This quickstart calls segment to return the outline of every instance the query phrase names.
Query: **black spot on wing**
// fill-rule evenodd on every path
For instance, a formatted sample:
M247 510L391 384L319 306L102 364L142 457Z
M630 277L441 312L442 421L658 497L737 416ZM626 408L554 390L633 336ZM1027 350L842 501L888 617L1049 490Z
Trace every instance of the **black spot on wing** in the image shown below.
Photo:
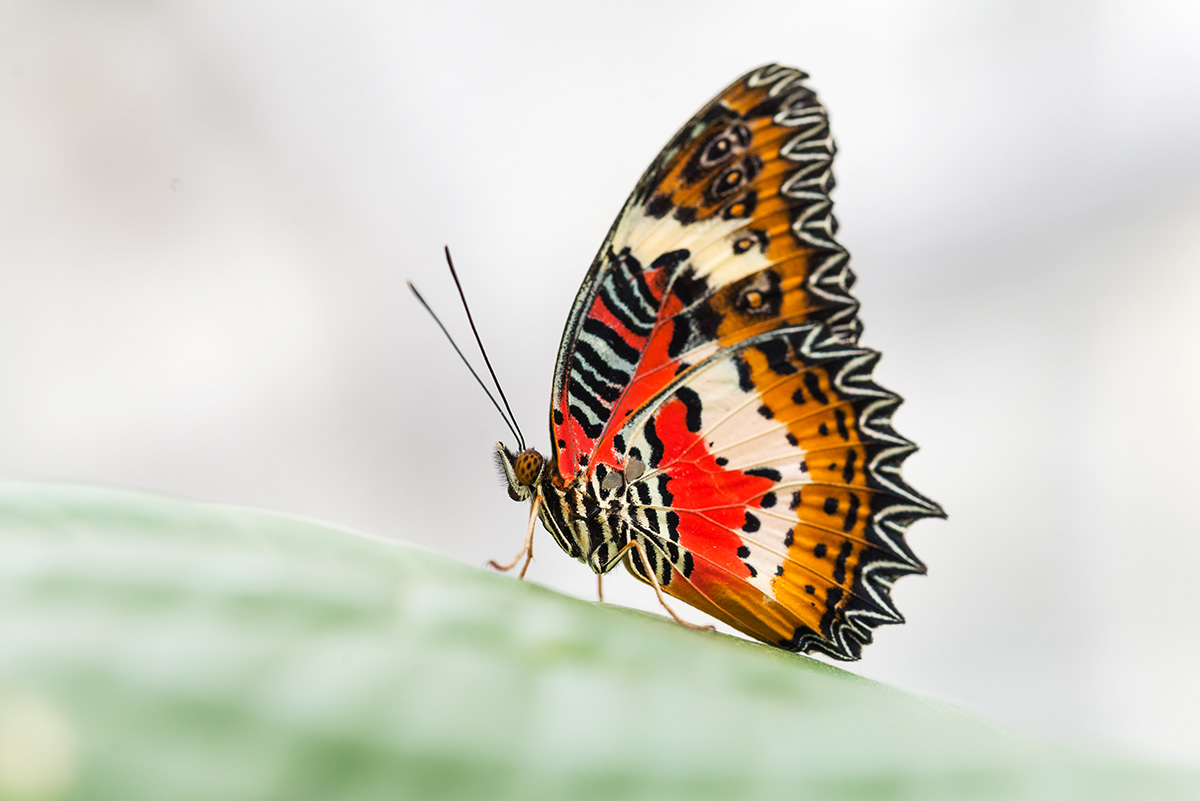
M812 372L805 372L803 379L804 383L810 394L817 402L818 404L827 405L829 401L827 396L821 388L818 376Z
M697 216L697 208L689 206L681 206L676 208L673 217L679 222L684 225L689 225L695 221Z
M798 372L797 368L789 359L790 351L786 342L781 339L769 339L754 346L765 357L768 367L777 375L789 375Z
M667 196L663 194L656 194L645 207L645 213L650 217L657 219L661 219L670 211L673 206L671 199Z
M652 270L662 269L673 270L680 264L690 257L690 251L687 249L677 249L663 254L658 257L651 263L650 268Z
M657 484L657 489L663 505L670 508L674 501L674 494L669 490L670 477L665 474L661 474L656 478Z
M761 467L748 469L743 471L745 475L763 478L776 482L782 481L782 474L777 469Z
M672 358L676 358L688 349L688 343L691 338L691 332L690 321L685 317L676 317L672 324L671 338L668 344L668 355Z
M693 310L691 317L694 321L694 327L704 342L711 341L717 337L720 325L725 317L710 305L702 305Z
M857 518L860 504L857 494L851 492L849 501L848 508L843 524L843 531L848 533L853 530L857 522Z
M843 584L845 580L846 568L846 562L852 550L852 543L844 540L835 563L835 568L832 576L835 583L839 584Z
M701 417L703 405L698 393L689 387L683 385L674 394L682 402L686 411L685 424L689 432L698 432L701 427Z
M751 368L747 361L739 355L735 354L733 359L737 372L739 389L747 393L756 389L751 376Z
M834 586L827 589L825 603L827 607L820 623L820 627L827 638L832 638L832 624L836 616L838 610L837 608L844 596L843 590L839 587Z
M842 476L844 481L848 484L853 482L856 473L855 464L857 457L857 452L851 449L847 451L846 460L843 470Z
M642 553L649 564L650 569L657 580L659 573L659 557L656 548L646 547L643 545L641 548ZM635 559L635 561L640 561L640 559Z
M698 304L689 311L674 318L674 326L668 348L668 356L675 358L704 343L709 342L716 338L723 315L709 304Z
M654 418L650 418L646 423L642 433L650 446L651 450L647 464L653 468L657 468L661 462L664 454L664 445L657 433Z
M835 409L835 416L836 426L840 436L844 440L849 440L849 433L846 424L846 415L844 410L840 409Z
M708 285L706 279L702 277L697 277L693 268L689 267L679 274L672 283L671 290L679 299L682 305L686 308L704 297L708 291Z

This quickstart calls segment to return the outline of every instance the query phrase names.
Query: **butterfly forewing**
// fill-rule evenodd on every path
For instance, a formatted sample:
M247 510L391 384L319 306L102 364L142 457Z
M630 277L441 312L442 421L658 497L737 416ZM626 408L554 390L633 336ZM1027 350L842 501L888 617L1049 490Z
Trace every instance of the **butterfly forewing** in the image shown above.
M601 248L576 299L559 353L553 400L553 429L564 476L578 468L581 456L590 459L606 450L603 435L608 426L672 380L681 368L755 333L785 324L820 318L848 339L857 336L856 303L847 290L853 281L844 251L831 237L836 226L828 193L833 184L831 166L834 148L824 110L797 70L770 65L747 75L708 104L676 135L640 181Z
M654 577L667 592L760 639L797 650L822 650L841 658L856 658L875 624L901 621L888 596L895 577L924 570L902 539L906 525L917 517L940 515L940 509L899 480L899 464L915 448L891 429L890 415L900 399L872 382L871 371L878 354L857 345L860 328L846 251L836 242L831 200L833 145L824 109L798 70L771 65L747 74L702 109L670 142L642 178L605 240L575 301L560 348L552 397L551 426L555 447L545 491L559 494L557 525L586 527L585 543L603 539L605 554L634 539L648 555ZM608 476L633 462L646 465L625 487ZM626 559L636 576L651 578L639 560Z

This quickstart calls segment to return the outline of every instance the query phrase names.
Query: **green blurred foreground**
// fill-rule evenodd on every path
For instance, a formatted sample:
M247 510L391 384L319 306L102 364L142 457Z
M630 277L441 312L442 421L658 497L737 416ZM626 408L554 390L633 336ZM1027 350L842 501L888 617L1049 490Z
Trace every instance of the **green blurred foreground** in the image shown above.
M749 799L1200 799L1197 776L1047 749L1015 738L968 717L808 659L728 637L687 631L661 618L580 601L419 550L277 515L112 491L0 484L0 799L281 799Z

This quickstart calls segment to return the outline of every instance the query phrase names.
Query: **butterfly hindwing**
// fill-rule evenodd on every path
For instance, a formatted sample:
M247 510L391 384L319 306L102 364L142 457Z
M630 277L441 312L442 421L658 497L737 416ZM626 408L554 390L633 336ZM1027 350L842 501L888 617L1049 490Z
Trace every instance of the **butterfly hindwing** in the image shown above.
M769 642L807 649L815 644L840 658L855 658L876 624L901 621L889 598L890 583L898 576L925 570L903 541L904 527L918 517L941 514L937 506L907 487L895 473L914 446L893 431L889 417L900 398L876 385L869 374L879 354L833 337L821 325L807 324L758 335L696 366L630 417L616 437L623 461L639 459L648 467L630 489L633 498L648 494L669 512L665 525L647 526L636 501L630 508L632 525L677 568L673 573L660 572L664 589L686 601L696 592L719 608L731 585L755 589L763 600L750 614L735 606L715 615L744 630L762 621L764 606L770 607L777 622ZM650 494L638 491L642 483L652 487Z

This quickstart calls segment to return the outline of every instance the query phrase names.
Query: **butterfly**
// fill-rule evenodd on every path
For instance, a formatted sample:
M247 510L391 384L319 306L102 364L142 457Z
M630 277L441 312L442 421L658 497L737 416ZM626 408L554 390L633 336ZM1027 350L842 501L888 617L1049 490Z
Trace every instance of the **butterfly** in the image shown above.
M668 143L637 184L601 246L573 302L558 352L551 399L549 459L532 448L496 446L511 498L532 503L526 546L504 570L529 557L537 518L564 551L602 576L620 564L660 594L668 594L759 640L792 651L821 652L840 660L858 659L877 625L904 622L889 596L897 577L926 571L904 540L907 527L920 517L945 517L939 506L908 487L899 468L916 446L893 431L890 416L902 400L872 380L879 354L858 344L861 328L847 251L837 243L831 197L834 147L825 110L800 70L771 64L746 74L703 107Z

